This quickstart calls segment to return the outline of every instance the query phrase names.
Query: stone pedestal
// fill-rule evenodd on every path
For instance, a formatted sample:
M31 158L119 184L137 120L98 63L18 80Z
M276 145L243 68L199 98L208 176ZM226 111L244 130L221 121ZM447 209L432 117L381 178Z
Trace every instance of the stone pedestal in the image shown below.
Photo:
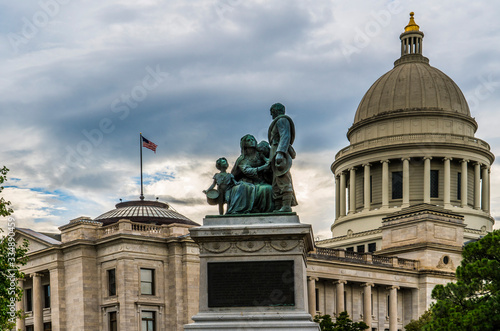
M200 302L199 313L193 317L194 323L185 326L185 330L257 330L261 331L282 330L319 330L318 324L314 323L308 311L306 281L306 253L313 249L313 236L311 226L300 223L298 216L293 213L285 214L264 214L237 216L207 216L202 227L190 229L192 239L198 243L200 248Z

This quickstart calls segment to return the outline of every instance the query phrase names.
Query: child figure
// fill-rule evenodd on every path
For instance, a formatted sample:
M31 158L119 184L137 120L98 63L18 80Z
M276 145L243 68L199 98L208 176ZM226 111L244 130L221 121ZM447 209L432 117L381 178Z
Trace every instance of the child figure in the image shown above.
M228 163L227 158L223 157L216 160L216 168L221 172L215 174L213 178L214 180L212 184L208 189L203 191L206 195L209 191L214 189L215 185L217 185L218 196L217 199L217 203L219 206L219 214L222 215L224 214L224 210L223 206L225 202L225 198L226 192L230 187L237 184L232 174L226 172L228 167Z
M262 177L266 183L271 184L272 182L272 171L269 162L270 150L270 146L268 142L264 140L257 144L257 150L261 156L265 161L265 164L258 168L258 171L261 172Z

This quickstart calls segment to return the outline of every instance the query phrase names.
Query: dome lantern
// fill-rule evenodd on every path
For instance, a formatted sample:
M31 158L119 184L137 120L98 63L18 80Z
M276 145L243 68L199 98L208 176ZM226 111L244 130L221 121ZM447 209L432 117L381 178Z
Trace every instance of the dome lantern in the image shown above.
M405 28L405 32L400 35L401 45L401 57L408 55L417 54L422 55L422 42L424 35L419 29L419 26L415 23L414 18L414 14L412 11L410 14L410 20L408 24Z

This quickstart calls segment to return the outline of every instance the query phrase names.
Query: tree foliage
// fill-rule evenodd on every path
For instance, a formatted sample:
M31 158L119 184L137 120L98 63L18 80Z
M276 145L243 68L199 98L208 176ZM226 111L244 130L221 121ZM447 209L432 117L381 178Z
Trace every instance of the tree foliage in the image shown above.
M0 197L0 216L9 216L13 211L9 206L11 205L11 201L7 201L2 197ZM7 173L9 170L4 165L3 167L0 171L0 193L2 192L4 188L2 185L7 179Z
M21 246L17 247L14 238L15 221L12 217L8 217L8 226L9 232L0 238L0 330L11 330L15 325L15 318L22 316L22 310L16 310L15 303L21 299L23 293L22 289L18 285L18 279L24 278L24 274L19 269L20 265L25 265L27 261L26 254L28 250L28 243L26 240ZM13 210L9 208L10 202L1 197L0 200L0 216L9 216ZM4 166L0 171L0 185L7 180L6 176L8 169ZM4 187L0 186L0 194Z
M314 321L320 324L321 331L361 331L365 330L369 328L367 324L363 322L353 322L349 317L348 312L344 311L339 314L335 322L333 322L330 315L317 315L314 317Z
M432 299L438 300L431 306L432 314L432 320L425 325L424 330L474 330L487 331L500 330L500 229L488 234L479 241L466 245L462 254L463 259L456 271L457 282L444 285L437 285L432 292Z
M412 319L405 327L405 331L422 331L425 325L431 322L432 314L430 310L426 310L418 320L414 320Z

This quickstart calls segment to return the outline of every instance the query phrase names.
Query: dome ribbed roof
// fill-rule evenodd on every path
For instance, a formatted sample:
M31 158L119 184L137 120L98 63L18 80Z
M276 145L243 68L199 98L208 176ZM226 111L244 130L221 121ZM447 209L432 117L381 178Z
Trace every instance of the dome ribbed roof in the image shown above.
M402 110L412 110L417 112L421 109L430 110L434 110L438 112L447 112L458 113L464 115L471 116L469 108L464 95L454 81L441 71L431 66L424 61L415 60L410 62L398 64L391 70L382 76L372 85L363 98L358 107L354 121L355 124L363 120L379 115Z
M137 222L160 225L177 223L198 226L200 226L186 217L171 209L169 205L166 203L155 201L149 201L139 200L137 201L133 201L123 202L116 205L116 209L107 212L95 218L94 221L102 222L105 225L117 222L121 219L127 219L133 222Z

